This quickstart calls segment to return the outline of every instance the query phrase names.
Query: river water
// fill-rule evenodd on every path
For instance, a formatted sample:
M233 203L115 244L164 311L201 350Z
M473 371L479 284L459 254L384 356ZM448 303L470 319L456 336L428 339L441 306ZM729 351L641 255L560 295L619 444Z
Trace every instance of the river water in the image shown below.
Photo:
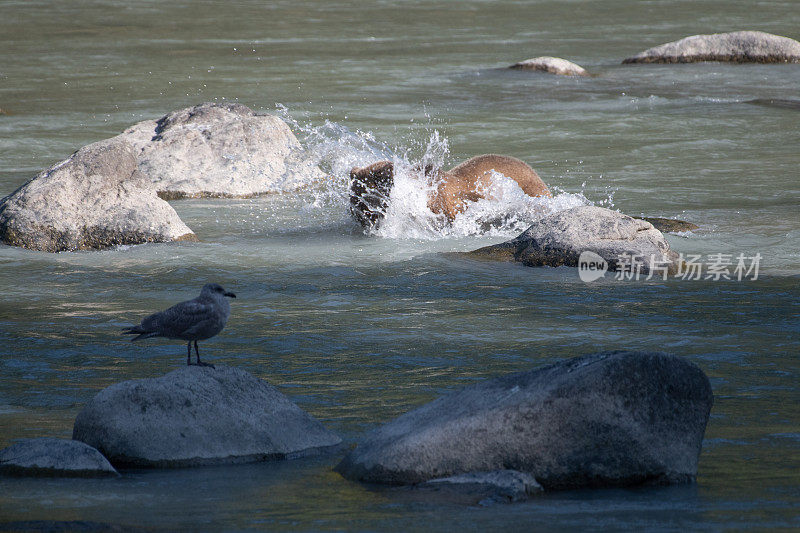
M800 528L800 111L768 100L800 100L800 65L620 65L622 59L652 46L696 33L756 29L800 39L800 9L795 1L594 1L226 2L95 1L80 2L0 1L0 197L85 144L115 135L132 123L205 101L236 102L283 116L332 177L302 192L245 200L193 200L172 202L201 243L137 246L98 252L47 254L0 246L0 448L22 437L70 437L73 418L88 399L112 382L161 375L183 364L184 346L167 340L133 344L118 335L120 328L177 301L193 297L206 281L216 281L238 294L227 330L202 345L208 362L240 366L274 385L353 445L364 431L453 389L481 379L603 349L664 350L684 356L709 374L715 394L696 485L663 488L556 492L519 504L479 507L353 484L330 471L340 456L230 467L126 472L120 480L0 480L0 520L72 520L185 529L531 530ZM573 268L539 269L474 261L442 252L469 250L516 236L536 214L582 204L604 205L632 214L680 218L697 223L700 231L667 237L674 250L710 261L713 253L760 257L758 279L728 280L605 280L584 284ZM530 163L557 194L536 206L509 191L504 204L481 205L446 230L427 218L413 183L401 191L384 228L366 237L347 216L344 175L349 167L388 157L404 162L434 161L447 167L487 151L512 155ZM570 58L596 75L578 79L506 70L504 66L539 54ZM501 224L486 231L484 220L500 217Z

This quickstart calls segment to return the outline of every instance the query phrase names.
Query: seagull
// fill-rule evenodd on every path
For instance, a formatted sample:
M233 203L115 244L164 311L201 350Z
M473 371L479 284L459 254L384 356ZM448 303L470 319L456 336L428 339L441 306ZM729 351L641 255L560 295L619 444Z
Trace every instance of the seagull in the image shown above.
M179 303L163 311L152 314L142 320L140 325L132 326L123 329L123 334L136 334L131 340L136 341L140 339L155 337L163 337L188 341L187 346L187 365L191 365L191 347L193 341L197 358L196 365L214 368L213 364L202 362L200 359L197 341L209 339L223 330L230 313L230 304L226 298L236 298L234 293L225 291L218 283L208 283L202 289L199 296L193 299Z

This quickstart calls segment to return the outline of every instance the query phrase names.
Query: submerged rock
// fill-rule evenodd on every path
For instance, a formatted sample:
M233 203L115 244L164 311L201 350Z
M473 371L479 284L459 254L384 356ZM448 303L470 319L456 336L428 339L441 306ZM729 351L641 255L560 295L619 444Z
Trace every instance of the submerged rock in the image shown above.
M119 137L136 146L139 171L152 182L163 199L210 197L250 197L266 193L296 190L324 176L305 151L286 123L276 116L256 113L246 106L239 104L204 103L196 106L172 112L160 119L141 122L127 129Z
M504 470L515 470L531 476L546 489L557 489L689 482L695 479L702 440L713 399L709 380L699 368L677 356L660 353L630 352L605 352L579 357L534 370L483 381L444 396L369 432L335 469L349 479L386 484L416 484L438 478Z
M743 102L749 104L776 108L787 109L800 110L800 100L786 99L754 99Z
M652 224L654 228L662 232L668 232L672 233L692 231L699 229L699 226L689 222L681 220L658 217L641 217L640 219L648 222Z
M196 236L180 219L172 207L157 196L155 191L137 170L137 160L133 149L129 144L118 139L110 139L85 146L63 161L46 170L0 201L0 241L6 244L47 252L96 249L149 242L196 241Z
M341 443L340 438L322 426L320 422L302 410L272 386L242 370L228 367L207 368L186 366L158 378L125 381L111 386L98 393L79 413L74 424L73 438L96 447L115 465L159 467L177 467L293 458L313 454Z
M545 56L541 56L522 61L514 64L508 67L512 69L531 70L540 71L558 75L575 76L588 76L589 74L584 68L570 61L561 58Z
M72 440L53 438L34 438L21 440L10 446L0 451L0 474L20 476L65 477L103 477L119 475L104 456L96 449L86 444Z
M484 505L494 503L514 502L524 500L543 491L542 487L532 475L512 470L497 470L489 472L473 472L449 477L433 479L422 484L421 488L446 490L463 495L471 495L476 502Z
M627 269L625 261L633 263L644 273L659 269L674 273L678 266L678 254L671 250L664 236L649 222L631 217L615 211L595 206L580 206L552 214L542 218L513 240L476 250L467 254L478 257L521 262L527 266L578 266L580 255L584 252L593 252L607 262L609 270Z
M758 31L737 31L737 32L695 35L648 49L634 56L625 59L622 63L685 63L709 61L717 61L747 63L775 63L800 62L800 42L793 39Z

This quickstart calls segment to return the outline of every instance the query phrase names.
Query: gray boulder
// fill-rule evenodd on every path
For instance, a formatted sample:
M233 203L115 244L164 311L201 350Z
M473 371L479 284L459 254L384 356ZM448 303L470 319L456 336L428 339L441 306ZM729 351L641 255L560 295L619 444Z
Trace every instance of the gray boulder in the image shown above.
M35 438L21 440L10 446L0 451L0 474L18 476L67 477L96 477L119 476L117 472L100 452L84 443L71 440L52 438Z
M532 475L546 490L594 487L690 482L695 479L702 440L713 399L708 378L698 367L679 357L661 353L605 352L570 359L542 368L483 381L447 395L403 415L367 434L357 448L351 451L335 469L347 478L368 482L391 484L414 484L448 476L508 469Z
M508 67L512 69L531 70L540 71L558 75L575 76L589 76L589 73L582 67L572 62L561 58L545 56L541 56L522 61L514 64Z
M726 33L695 35L648 49L634 56L625 59L622 63L685 63L709 61L771 63L800 62L800 42L793 39L758 31L738 31Z
M136 147L139 170L155 187L161 197L166 199L212 197L250 197L266 193L296 190L324 176L302 147L286 123L276 116L256 113L244 105L205 103L196 106L172 112L160 119L141 122L124 131L119 137Z
M35 250L51 252L108 248L112 246L138 244L149 242L196 241L196 236L180 219L172 207L157 196L155 191L138 171L134 149L127 143L114 138L85 146L68 158L46 170L0 201L0 242Z
M192 366L184 367L157 378L125 381L111 386L98 393L77 415L72 437L97 448L115 465L165 467L176 467L282 459L310 455L340 444L340 438L322 426L320 422L302 410L272 386L244 371L228 367L209 368Z
M543 217L513 240L479 249L467 254L477 257L521 262L527 266L577 266L582 252L592 252L607 262L609 270L627 269L630 263L642 273L665 271L673 274L678 268L678 254L671 250L663 234L646 221L630 217L621 213L597 206L579 206Z

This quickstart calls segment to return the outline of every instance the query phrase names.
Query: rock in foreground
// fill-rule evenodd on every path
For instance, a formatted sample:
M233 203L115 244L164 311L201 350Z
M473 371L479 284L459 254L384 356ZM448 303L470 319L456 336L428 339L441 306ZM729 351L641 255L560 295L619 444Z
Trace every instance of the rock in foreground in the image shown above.
M85 146L67 159L46 170L0 201L0 242L39 251L53 252L109 248L116 245L129 245L149 242L196 241L196 236L181 220L171 206L157 196L155 191L137 170L137 161L133 148L127 143L114 138Z
M499 470L514 470L531 475L546 489L557 489L687 482L695 479L701 445L713 398L708 378L698 367L678 357L662 353L604 352L575 358L535 370L483 381L442 397L372 431L335 469L350 479L387 484L413 484L443 477Z
M511 69L532 70L540 71L558 75L575 76L588 76L589 74L584 68L570 61L560 58L546 56L542 56L521 61L510 66Z
M0 474L19 476L61 477L98 477L119 476L117 472L100 452L84 443L71 440L52 438L36 438L22 440L0 451Z
M157 378L125 381L111 386L98 393L77 415L72 437L97 448L115 465L159 467L175 467L256 461L299 457L316 453L323 449L340 444L341 439L323 427L319 421L303 411L271 385L239 369L227 367L184 367Z
M136 147L140 172L155 186L161 197L166 199L212 197L250 197L266 193L292 191L323 177L323 173L312 161L286 123L277 116L257 113L242 104L203 104L172 112L158 120L144 121L133 126L118 136Z
M634 56L625 59L622 63L685 63L709 61L716 61L746 63L775 63L800 62L800 42L793 39L758 31L738 31L726 33L695 35L648 49Z
M527 266L578 266L580 255L586 251L594 252L607 262L609 270L626 269L632 263L642 273L648 273L652 270L677 271L678 255L671 250L662 233L653 227L651 223L604 208L593 206L579 206L543 217L515 239L496 245L485 247L468 253L477 257L517 261Z

